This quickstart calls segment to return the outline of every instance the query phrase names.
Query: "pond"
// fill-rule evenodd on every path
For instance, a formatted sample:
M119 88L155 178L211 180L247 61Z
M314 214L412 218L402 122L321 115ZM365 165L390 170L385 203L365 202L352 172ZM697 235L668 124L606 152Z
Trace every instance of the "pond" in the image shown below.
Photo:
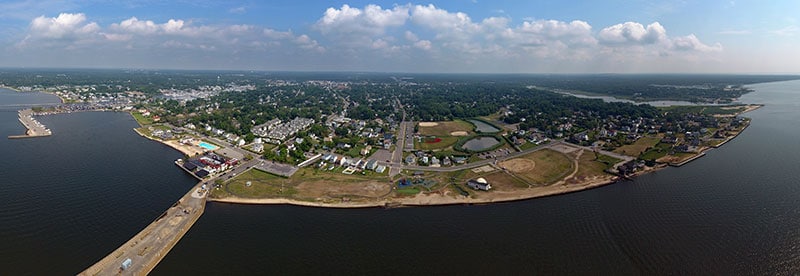
M476 137L464 143L463 148L472 151L481 151L492 147L500 143L498 139L494 137Z
M470 120L468 121L475 125L475 132L491 133L500 131L500 130L493 126L484 122L477 120Z

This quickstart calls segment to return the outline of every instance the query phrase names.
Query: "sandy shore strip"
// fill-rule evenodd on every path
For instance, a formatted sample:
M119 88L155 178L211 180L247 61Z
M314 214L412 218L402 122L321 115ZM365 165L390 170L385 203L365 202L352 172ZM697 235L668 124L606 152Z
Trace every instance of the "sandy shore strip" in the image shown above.
M181 144L177 141L174 140L164 141L157 139L152 138L141 133L138 129L134 129L135 132L141 136L146 138L150 140L158 142L168 146L182 153L186 156L191 157L203 152L202 150L198 151L196 147L188 145Z
M0 89L6 89L11 90L17 92L22 92L22 91L16 88L2 85L0 85Z
M747 105L745 110L740 113L741 114L742 114L756 110L764 106L763 104L753 104L751 105Z

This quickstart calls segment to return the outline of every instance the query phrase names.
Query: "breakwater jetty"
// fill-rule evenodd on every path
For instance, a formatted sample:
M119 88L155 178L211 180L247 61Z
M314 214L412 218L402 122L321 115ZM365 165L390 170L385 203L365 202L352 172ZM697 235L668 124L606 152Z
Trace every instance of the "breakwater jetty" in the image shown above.
M200 182L174 204L140 232L128 241L99 261L79 274L77 275L147 275L159 263L199 218L204 211L208 191L205 182Z
M32 117L34 113L31 109L23 109L18 112L19 121L27 128L26 134L22 135L14 135L8 136L9 139L28 138L49 136L52 135L52 131L48 129L42 124Z

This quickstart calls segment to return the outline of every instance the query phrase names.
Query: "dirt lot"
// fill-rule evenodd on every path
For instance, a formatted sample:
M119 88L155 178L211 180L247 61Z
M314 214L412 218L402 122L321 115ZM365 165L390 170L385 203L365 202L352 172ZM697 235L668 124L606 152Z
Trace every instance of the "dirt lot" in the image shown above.
M322 197L330 197L334 198L348 196L378 197L386 194L391 190L391 186L388 182L371 180L370 181L350 183L334 182L320 179L316 181L309 181L300 183L296 188L298 192L297 196L300 197L317 198Z
M514 173L521 173L529 171L535 168L536 163L532 160L523 158L516 158L518 159L513 159L505 161L500 163L500 166L505 168L510 171Z

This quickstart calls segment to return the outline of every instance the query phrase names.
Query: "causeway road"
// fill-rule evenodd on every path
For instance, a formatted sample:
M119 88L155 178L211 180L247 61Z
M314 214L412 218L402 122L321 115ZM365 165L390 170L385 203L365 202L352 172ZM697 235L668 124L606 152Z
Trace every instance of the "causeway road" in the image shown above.
M152 270L185 234L203 213L206 201L207 191L200 188L207 182L200 182L154 221L131 239L102 259L77 275L146 275ZM129 267L122 269L124 261L131 259Z

